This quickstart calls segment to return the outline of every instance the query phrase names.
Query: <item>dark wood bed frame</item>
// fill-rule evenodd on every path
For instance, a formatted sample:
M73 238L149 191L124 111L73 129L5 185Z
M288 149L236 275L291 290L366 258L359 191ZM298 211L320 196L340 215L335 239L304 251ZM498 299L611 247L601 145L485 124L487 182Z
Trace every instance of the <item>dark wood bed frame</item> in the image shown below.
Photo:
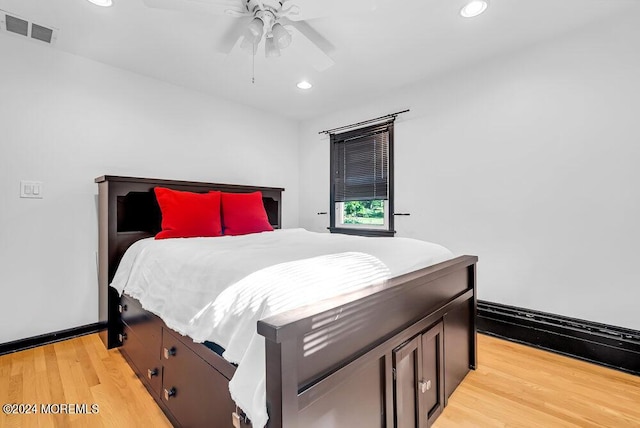
M324 427L428 427L442 411L449 397L468 372L476 366L476 256L462 256L392 279L386 284L343 295L258 321L257 332L265 337L267 405L270 428ZM126 249L137 240L154 235L160 228L161 215L153 193L155 186L198 192L217 190L232 192L261 191L270 222L276 228L281 228L281 188L275 188L125 177L103 176L95 180L99 186L99 262L100 320L107 328L100 334L107 348L118 347L149 392L175 426L192 427L250 426L248 422L231 415L236 409L228 390L228 382L235 370L234 366L204 344L196 343L170 329L156 316L142 309L139 302L125 295L121 298L109 284Z

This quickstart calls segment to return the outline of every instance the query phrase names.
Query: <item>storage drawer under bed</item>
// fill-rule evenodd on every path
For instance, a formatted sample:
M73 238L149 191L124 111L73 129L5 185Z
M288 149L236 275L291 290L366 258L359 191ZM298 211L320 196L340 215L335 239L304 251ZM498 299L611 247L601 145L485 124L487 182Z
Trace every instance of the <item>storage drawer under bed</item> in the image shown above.
M146 384L150 387L154 394L159 394L161 390L162 369L159 351L149 349L133 330L129 326L125 324L123 328L122 344L121 351L125 353L128 358L135 366L139 375Z
M159 355L162 341L162 331L163 323L159 318L143 309L138 301L124 294L122 294L119 309L121 316L121 320L127 326L136 334L138 338L150 351L155 353L155 355Z
M231 415L235 408L235 404L231 399L228 388L228 379L195 353L182 341L183 337L179 337L163 328L163 337L161 361L164 368L163 373L161 399L171 412L180 422L184 427L231 426Z

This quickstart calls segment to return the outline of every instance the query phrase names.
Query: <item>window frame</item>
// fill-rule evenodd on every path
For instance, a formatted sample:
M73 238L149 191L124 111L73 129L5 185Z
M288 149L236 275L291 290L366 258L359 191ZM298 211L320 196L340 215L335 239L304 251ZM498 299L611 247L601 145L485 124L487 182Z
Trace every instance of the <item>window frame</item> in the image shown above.
M331 233L339 233L353 235L387 237L392 237L396 232L394 229L394 152L394 123L392 119L391 121L376 124L337 134L330 133L330 225L329 229ZM338 224L337 205L341 202L335 200L336 190L335 192L334 173L335 169L334 160L336 143L342 141L356 138L385 129L385 127L388 131L388 164L387 179L388 185L387 202L385 206L386 227L368 227L365 225L352 225Z

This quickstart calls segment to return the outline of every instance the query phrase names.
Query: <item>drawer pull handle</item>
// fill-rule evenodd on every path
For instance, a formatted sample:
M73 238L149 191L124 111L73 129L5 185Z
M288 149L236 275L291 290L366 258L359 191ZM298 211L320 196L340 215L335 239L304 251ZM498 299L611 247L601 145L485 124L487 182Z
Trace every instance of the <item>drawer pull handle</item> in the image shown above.
M118 338L121 343L123 343L127 338L127 334L125 333L120 333L119 335L118 333Z
M242 428L241 419L238 413L237 412L233 412L232 415L232 424L233 428Z
M156 368L152 368L154 369L148 369L147 374L149 379L152 379L153 376L157 376L158 374L158 369Z
M423 393L431 389L431 381L429 380L427 381L420 381L419 384L420 391Z
M176 348L174 347L170 347L172 348L164 348L164 358L169 360L170 356L174 356L176 353Z
M164 397L167 402L171 397L172 397L176 395L176 390L173 386L170 390L164 389Z
M127 311L128 308L126 304L125 305L119 304L118 307L119 312L122 313L126 311Z

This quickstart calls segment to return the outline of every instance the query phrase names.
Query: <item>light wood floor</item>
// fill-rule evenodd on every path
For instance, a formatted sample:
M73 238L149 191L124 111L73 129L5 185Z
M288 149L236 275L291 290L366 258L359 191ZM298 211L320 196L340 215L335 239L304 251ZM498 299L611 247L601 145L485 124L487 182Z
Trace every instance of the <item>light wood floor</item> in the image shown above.
M0 427L149 427L172 427L169 422L117 350L106 351L97 333L0 357L0 404L12 403L59 404L64 403L99 404L98 414L39 414L10 415L0 414Z
M435 424L436 428L461 427L640 427L640 378L568 358L480 335L479 340L479 369L469 374L450 399L448 406ZM13 403L58 404L64 403L98 404L100 413L84 415L74 414L0 415L0 427L170 427L169 423L117 350L106 351L97 334L83 337L0 357L0 404Z
M433 428L466 427L538 427L542 428L559 427L605 427L609 428L640 427L640 377L634 376L581 361L479 334L479 368L469 373L463 382L452 395L446 408L435 424Z

